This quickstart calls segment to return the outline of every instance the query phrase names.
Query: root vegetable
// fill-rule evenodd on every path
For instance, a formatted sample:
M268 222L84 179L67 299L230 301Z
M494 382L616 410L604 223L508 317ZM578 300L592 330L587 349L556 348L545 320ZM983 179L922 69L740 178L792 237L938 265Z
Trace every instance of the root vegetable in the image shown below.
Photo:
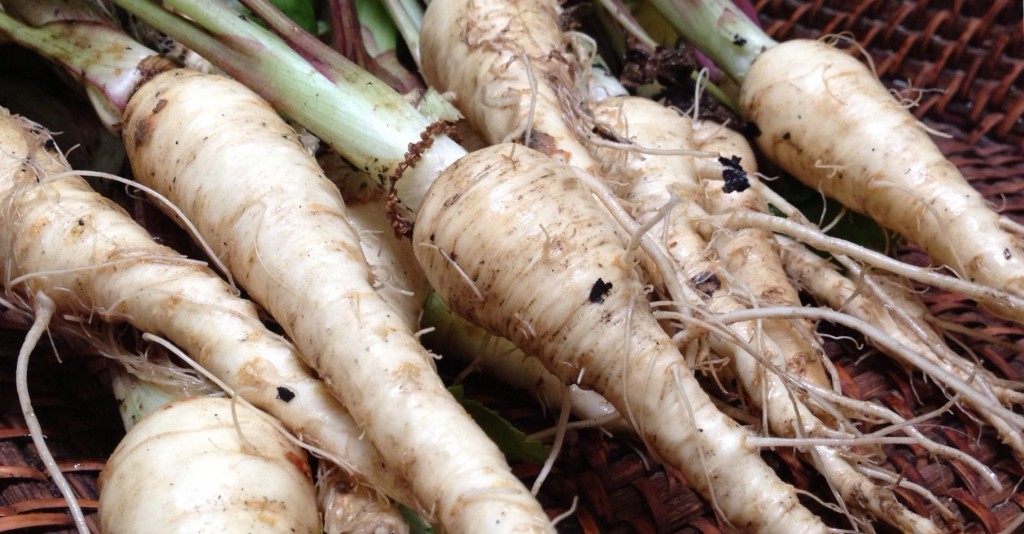
M824 42L805 39L777 43L725 0L652 0L684 36L713 58L740 86L739 104L742 116L757 125L756 143L767 156L804 183L901 234L922 247L937 264L948 267L967 280L1010 294L1012 298L986 298L980 303L993 312L1017 321L1024 320L1024 247L1019 236L1006 232L999 217L930 139L927 131L889 92L865 64Z
M865 214L922 246L934 260L971 280L1024 297L1024 250L1020 236L1009 235L1000 225L999 217L930 140L927 133L860 61L820 41L789 41L759 55L747 74L739 101L745 116L756 123L761 133L756 139L758 146L790 173L850 208ZM1024 310L996 303L987 303L999 313L1024 321Z
M705 237L715 246L727 269L735 278L734 289L743 291L754 307L769 306L801 306L797 290L787 277L779 248L770 232L754 227L724 232L708 233L708 225L700 225ZM703 185L705 209L711 214L746 212L768 213L768 204L759 193L760 186L726 192L725 176L736 169L726 167L721 160L737 161L749 182L757 182L756 159L750 146L740 134L714 122L698 119L693 125L695 147L701 150L719 153L719 158L696 158L697 171ZM830 387L823 361L825 356L810 322L767 320L761 323L767 334L782 348L785 359L781 362L788 371L802 380L809 380L822 387Z
M536 359L525 354L508 340L490 334L452 312L431 290L415 258L410 240L396 238L386 225L384 201L378 196L370 199L346 200L348 219L360 233L363 252L379 285L377 291L397 313L402 314L411 329L422 328L430 330L423 338L426 346L443 357L451 357L466 365L468 371L478 369L512 386L528 392L553 411L560 409L564 392L569 391L571 412L585 424L597 424L609 431L632 432L629 427L606 400L595 392L573 387L567 388ZM337 184L339 170L333 165L324 171Z
M453 532L550 531L550 523L542 508L510 470L501 453L445 389L433 366L432 357L418 342L398 315L377 295L355 230L349 225L341 197L291 130L261 98L235 81L181 70L159 74L136 92L125 111L123 136L136 178L164 194L185 211L247 291L275 317L331 389L341 399L389 465L411 481L414 500L407 503L429 519Z
M421 29L420 46L423 75L431 86L454 95L454 103L489 143L518 142L593 173L596 168L586 148L578 142L571 126L575 94L573 72L578 65L567 51L566 40L557 24L559 7L553 0L512 0L490 1L441 0L431 2L425 13Z
M384 467L378 452L360 437L359 427L323 383L312 375L291 344L264 327L252 302L239 298L234 290L202 263L191 260L156 242L122 210L90 189L84 180L71 171L51 138L41 127L3 111L0 115L0 197L4 208L0 215L4 231L0 233L0 254L7 259L1 266L6 290L29 307L38 294L46 296L58 314L88 322L93 317L110 322L128 322L141 331L166 336L255 405L279 418L290 430L390 492L405 495L409 484Z
M101 529L105 532L183 532L268 533L285 532L322 533L312 479L305 452L281 434L274 419L251 408L240 406L233 410L231 400L220 397L195 397L166 404L137 424L120 443L107 462L99 478Z
M698 233L698 222L708 217L702 202L719 211L760 209L764 203L753 190L723 192L721 162L678 154L697 148L720 152L720 157L730 161L734 154L730 136L710 135L706 123L695 127L690 119L649 100L624 96L599 102L595 114L605 129L637 145L675 155L633 153L607 148L594 151L608 173L629 184L625 197L642 218L660 216L661 205L675 201L674 208L649 230L679 265L688 278L705 281L707 301L690 303L718 314L783 303L799 305L798 297L784 270L777 246L771 234L754 228L703 236ZM710 333L708 341L714 353L727 359L737 382L764 414L767 429L776 435L797 438L843 434L845 430L828 426L811 410L818 406L792 385L809 379L823 387L828 385L820 365L821 349L807 342L797 329L807 326L792 320L767 318L743 323L735 322ZM812 446L806 455L843 498L842 505L866 512L910 531L937 532L933 522L906 509L891 491L858 472L836 447ZM737 152L746 157L751 151L740 141ZM714 315L708 314L707 322L715 323Z
M496 334L510 338L526 352L537 355L563 381L598 390L630 420L651 451L707 495L733 527L758 531L810 532L826 530L820 520L800 505L793 487L781 482L755 451L743 443L749 433L717 410L694 378L675 346L650 312L643 290L615 227L572 170L524 146L498 145L472 153L445 170L425 197L414 234L414 250L430 281L455 311Z

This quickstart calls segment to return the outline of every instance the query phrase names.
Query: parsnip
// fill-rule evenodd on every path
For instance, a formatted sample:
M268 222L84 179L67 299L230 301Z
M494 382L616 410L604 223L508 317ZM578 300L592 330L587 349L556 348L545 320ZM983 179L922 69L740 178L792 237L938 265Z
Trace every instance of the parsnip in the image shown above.
M193 397L166 404L145 418L128 433L109 458L99 478L101 528L105 533L174 532L272 533L285 532L317 534L322 532L311 473L305 452L281 434L274 419L249 407L241 406L233 409L231 400L221 397Z
M579 142L572 126L579 102L574 77L579 65L567 49L566 39L557 24L560 8L554 0L437 0L431 2L425 12L421 30L421 58L423 75L431 86L453 95L455 104L489 143L520 142L561 161L567 162L592 173L596 172L596 166L585 147Z
M782 482L743 440L749 433L717 410L651 312L628 255L606 211L596 204L573 170L523 146L501 145L476 151L447 168L427 193L414 231L415 252L432 285L457 312L498 335L506 336L527 352L536 355L565 382L599 390L631 422L652 452L707 496L733 527L757 531L802 532L826 531L820 520L801 506L793 488Z
M1024 320L1024 248L1020 238L1003 229L999 217L930 139L927 130L897 101L864 63L822 41L794 40L781 43L774 41L727 0L651 0L683 36L712 58L740 86L739 105L742 116L757 125L756 143L769 158L807 185L870 217L921 246L937 265L948 267L965 279L1004 293L994 298L979 291L982 306L1016 321Z
M396 238L387 226L385 215L386 207L379 194L353 201L346 200L348 219L360 233L360 244L378 284L377 291L393 310L404 317L410 329L424 328L424 344L442 357L451 357L466 365L468 369L478 369L512 386L528 392L551 410L560 409L564 392L568 391L571 412L579 419L590 424L599 423L602 428L611 431L632 432L629 427L606 400L595 392L572 386L567 388L536 359L525 354L508 340L489 334L455 314L432 292L416 260L409 240ZM338 183L337 168L324 168L332 181Z
M788 280L778 247L770 232L756 228L748 228L725 232L711 231L708 225L699 225L704 237L715 246L727 269L743 286L746 298L752 299L754 306L801 306L796 288ZM744 211L768 213L768 204L760 194L760 186L726 192L725 174L737 170L723 165L722 160L737 161L747 180L756 184L757 165L753 151L741 134L711 121L693 120L693 140L697 149L719 153L719 158L696 158L695 162L704 190L703 203L708 213L717 214ZM795 376L823 387L830 387L823 363L824 353L809 321L793 321L765 320L763 326L768 333L785 351L785 368Z
M744 115L759 126L758 146L788 172L852 209L864 213L923 247L938 264L947 266L968 279L1024 297L1024 247L1019 236L1010 235L1000 226L999 215L986 205L984 198L965 181L956 167L945 158L915 118L900 105L862 62L820 41L797 41L781 43L760 55L747 72L739 101ZM986 302L986 307L1017 320L1024 320L1024 309L998 302Z
M681 267L680 274L705 282L707 301L691 303L719 313L780 304L799 305L799 300L786 275L774 240L769 233L755 229L701 236L698 223L708 216L701 203L708 202L714 210L759 209L764 202L751 190L723 192L721 162L681 155L687 148L711 149L727 160L738 155L751 174L747 179L755 181L752 153L742 142L736 155L725 139L708 134L709 125L693 126L691 119L650 100L623 96L598 103L596 116L607 130L642 147L677 155L636 153L608 148L594 150L609 175L617 176L628 185L625 197L641 219L656 217L662 205L676 200L675 208L649 230ZM776 435L790 437L830 437L847 433L824 422L811 410L817 405L791 384L808 380L828 388L820 362L820 348L806 342L791 320L769 318L755 322L735 322L709 335L709 344L715 353L727 359L737 381L764 414L767 429ZM902 506L891 491L858 472L837 447L815 446L808 449L811 462L837 490L844 502L859 512L864 511L904 529L920 532L937 532L935 525ZM704 177L703 185L698 177L699 171Z
M433 360L394 311L376 294L355 230L349 225L341 197L297 139L296 135L262 99L239 83L224 78L180 70L160 74L136 91L125 112L123 137L136 178L164 194L185 211L247 291L275 317L308 360L347 407L389 464L411 482L415 499L407 504L451 532L551 531L550 523L542 508L510 470L500 452L445 389L433 367Z
M41 127L2 111L0 118L0 228L0 252L4 284L10 298L30 306L37 295L48 296L56 313L83 321L97 319L113 322L128 322L141 331L166 336L256 406L279 418L292 431L395 495L407 494L408 483L386 468L376 450L364 440L355 439L361 432L348 413L301 361L291 344L264 327L252 302L239 298L233 289L201 263L189 259L156 242L122 210L90 189L86 182L72 172L51 138Z

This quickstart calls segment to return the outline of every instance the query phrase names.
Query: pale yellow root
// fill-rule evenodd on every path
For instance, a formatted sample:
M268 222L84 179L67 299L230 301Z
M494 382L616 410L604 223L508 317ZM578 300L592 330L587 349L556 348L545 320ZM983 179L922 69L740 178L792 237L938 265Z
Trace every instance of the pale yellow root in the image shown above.
M625 153L606 148L593 151L609 176L619 176L630 185L624 197L648 216L673 193L678 202L672 212L650 230L689 278L714 280L706 286L707 301L692 303L719 314L763 306L799 302L795 289L790 285L771 234L752 229L708 236L717 250L709 252L705 238L697 232L696 223L708 215L700 205L706 201L714 210L759 209L765 203L748 191L722 194L722 165L703 158ZM713 329L708 341L715 352L728 358L740 384L763 411L767 428L777 435L798 438L839 434L853 436L830 428L807 408L816 405L789 384L808 380L826 388L820 348L798 332L809 329L805 321L765 318L751 323L731 323L724 334ZM644 98L607 99L597 106L597 117L606 129L639 144L664 150L697 148L718 151L727 159L746 146L704 123L699 137L694 135L690 120ZM808 456L850 506L902 527L923 532L936 530L928 519L915 515L897 501L894 494L857 472L836 447L812 447ZM753 157L748 147L743 153L745 166L752 165ZM723 266L717 260L716 251L728 258ZM703 185L697 177L702 170Z
M578 62L567 50L567 39L558 26L559 4L554 0L437 0L429 3L424 15L421 38L422 72L431 87L454 94L454 103L489 143L521 142L558 160L573 164L592 174L596 168L587 150L577 141L572 124L576 98L573 77Z
M0 113L0 254L6 259L0 269L8 294L30 295L42 292L53 300L57 314L82 321L127 322L142 331L156 333L169 338L253 404L280 419L296 435L329 453L378 487L407 496L409 483L384 466L378 452L364 440L352 439L362 434L349 414L302 362L292 345L263 326L254 304L238 297L233 289L205 266L155 242L127 213L93 191L83 179L74 175L46 132L22 119L7 114Z
M746 228L727 233L705 235L718 251L727 269L736 280L735 285L744 289L753 306L800 305L799 295L787 278L777 245L769 232L755 228ZM823 363L824 353L815 335L813 325L805 321L764 321L762 326L770 337L786 352L785 368L793 375L827 388L829 383ZM723 165L716 159L696 159L698 172L704 188L705 207L709 213L716 214L744 211L767 213L768 206L755 187L729 193L723 191ZM756 160L752 150L740 134L714 122L700 120L694 122L694 141L701 150L717 152L726 159L740 157L740 164L752 182L756 181Z
M527 352L536 355L567 384L577 383L600 392L633 421L635 428L655 456L685 476L687 480L721 510L724 520L735 528L763 532L827 532L820 520L800 505L794 488L782 482L745 442L748 432L721 413L701 388L680 353L646 305L643 290L615 224L576 177L576 171L524 146L503 145L482 149L463 158L444 171L425 198L414 234L415 252L430 281L455 311L498 335L506 336ZM439 247L458 259L463 272L479 289L475 292L438 251ZM530 333L517 328L521 320L531 324ZM527 273L520 266L533 263L533 268Z
M742 114L758 126L757 145L773 160L804 183L907 237L924 248L937 264L948 266L966 279L1024 298L1024 246L1019 238L1001 229L1000 216L988 207L981 195L968 184L956 167L946 159L915 118L894 99L868 68L855 58L822 42L793 39L765 51L754 61L743 83L739 100ZM983 307L1017 321L1024 320L1024 306L997 300L984 300Z
M252 91L229 79L184 71L169 71L154 78L135 93L126 111L123 135L136 178L164 194L185 211L243 286L278 322L335 395L340 398L390 468L411 482L412 500L403 501L431 522L451 532L549 532L553 530L543 508L511 471L499 450L448 392L436 372L433 360L401 317L378 294L356 232L349 223L341 196L276 112Z
M387 223L383 195L366 192L361 195L350 191L353 201L346 200L348 219L360 233L360 242L377 284L377 292L398 313L402 315L410 329L421 329L421 317L425 345L444 357L452 357L467 365L466 372L478 369L512 386L529 392L550 410L557 411L561 407L563 393L568 392L572 414L580 421L572 426L595 425L611 432L632 432L630 427L607 401L597 393L575 387L567 388L536 359L525 354L506 339L491 335L451 312L435 296L429 297L429 286L416 260L409 240L396 238ZM335 184L341 182L340 176L333 175L340 170L332 165L324 170Z
M322 531L311 473L305 453L278 431L276 419L250 407L235 407L231 400L221 397L195 397L173 401L147 416L126 435L112 454L99 477L101 528L103 532L222 532L228 534L293 532L299 534L318 534Z

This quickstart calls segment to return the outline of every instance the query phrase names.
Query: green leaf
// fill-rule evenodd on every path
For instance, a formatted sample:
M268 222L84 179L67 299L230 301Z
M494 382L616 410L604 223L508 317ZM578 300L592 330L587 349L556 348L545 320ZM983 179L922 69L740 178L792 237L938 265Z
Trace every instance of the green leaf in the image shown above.
M539 441L531 439L496 412L477 401L465 398L463 386L459 385L453 385L448 389L484 431L498 446L508 459L525 461L539 465L544 463L550 454L550 448Z
M317 25L315 4L315 0L270 0L273 4L293 21L311 34L317 35Z
M403 518L409 526L409 534L434 534L434 532L427 522L426 522L413 510L403 505L399 505L399 509Z
M846 211L837 223L828 230L828 234L883 253L889 253L899 244L898 237L887 231L870 217L851 211ZM826 202L820 193L792 179L787 179L773 183L773 188L777 189L779 194L801 211L809 221L826 225L831 224L840 213L842 208L838 202L830 199ZM774 210L775 214L782 214Z
M378 53L396 49L398 44L398 31L384 5L378 0L356 0L356 9L361 25L371 33L375 42Z

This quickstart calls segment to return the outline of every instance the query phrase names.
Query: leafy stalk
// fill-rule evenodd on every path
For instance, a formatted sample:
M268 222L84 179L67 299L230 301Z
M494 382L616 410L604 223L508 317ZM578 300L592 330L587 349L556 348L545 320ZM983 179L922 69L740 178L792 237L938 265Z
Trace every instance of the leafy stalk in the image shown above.
M29 19L33 27L0 10L0 32L14 42L37 52L60 65L85 87L87 94L105 126L113 132L119 129L121 112L138 85L154 73L172 66L155 52L139 44L125 35L103 14L84 5L72 6L63 10L39 10L33 2L25 1L4 2L13 12ZM27 9L11 9L23 6Z
M271 102L276 108L304 126L341 154L356 167L365 170L385 185L405 169L402 180L397 186L397 196L414 212L427 188L439 171L466 152L454 142L443 135L432 136L428 133L433 121L423 115L401 95L374 76L327 48L304 49L302 54L292 50L285 41L224 4L199 0L171 0L166 2L185 17L168 12L151 0L115 0L120 6L199 53ZM429 149L418 147L409 162L405 161L411 145L421 143L421 134L433 142Z

